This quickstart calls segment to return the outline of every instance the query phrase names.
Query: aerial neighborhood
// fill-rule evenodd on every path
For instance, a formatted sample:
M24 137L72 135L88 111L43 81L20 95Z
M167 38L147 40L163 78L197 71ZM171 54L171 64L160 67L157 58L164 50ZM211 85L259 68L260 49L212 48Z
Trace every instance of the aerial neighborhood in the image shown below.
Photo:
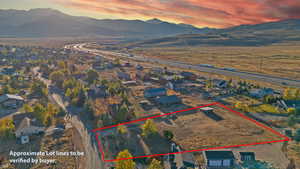
M22 166L10 162L7 155L11 150L18 151L37 151L54 149L58 151L71 151L76 150L86 152L88 148L96 147L94 156L102 156L106 160L118 159L102 164L107 168L119 168L123 165L128 165L134 168L144 168L151 167L171 169L196 168L201 169L227 169L240 168L295 169L292 167L299 164L300 158L296 154L299 148L300 134L299 124L300 118L300 89L295 87L281 87L249 80L244 80L234 77L228 77L159 64L152 64L121 57L114 57L100 53L95 53L80 51L71 47L64 48L22 47L3 45L0 49L1 60L0 77L1 92L0 101L0 138L0 168L12 168ZM76 158L71 157L64 159L58 159L54 165L58 168L66 168L66 164L72 164L71 168L80 166L85 161L85 157ZM261 144L254 146L235 146L282 139L279 135L287 136L290 140L271 144ZM265 128L271 128L281 134L275 134ZM46 164L37 164L37 167L46 167ZM257 125L248 118L252 119L262 125ZM276 154L276 158L271 158L269 154ZM100 149L105 150L104 154L99 153ZM105 126L104 130L96 130ZM123 158L130 158L126 160L117 160ZM33 164L23 168L31 168ZM139 158L145 156L149 158Z

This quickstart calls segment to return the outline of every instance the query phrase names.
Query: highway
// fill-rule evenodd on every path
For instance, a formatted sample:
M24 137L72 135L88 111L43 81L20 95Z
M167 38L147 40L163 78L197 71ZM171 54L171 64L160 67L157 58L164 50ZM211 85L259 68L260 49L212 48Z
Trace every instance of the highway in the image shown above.
M156 58L151 58L138 55L130 55L125 53L121 53L110 51L86 48L84 43L82 44L78 44L66 46L66 48L71 48L77 51L99 55L100 55L108 59L114 59L113 55L114 56L117 56L122 58L131 59L136 61L140 61L145 62L157 64L162 64L174 67L196 70L202 72L213 73L228 76L232 76L241 78L241 79L258 81L265 82L286 87L295 87L300 88L300 80L296 80L280 77L271 76L269 75L256 73L246 72L235 70L226 70L221 68L204 66L205 65L194 65L186 63L169 60L165 60Z

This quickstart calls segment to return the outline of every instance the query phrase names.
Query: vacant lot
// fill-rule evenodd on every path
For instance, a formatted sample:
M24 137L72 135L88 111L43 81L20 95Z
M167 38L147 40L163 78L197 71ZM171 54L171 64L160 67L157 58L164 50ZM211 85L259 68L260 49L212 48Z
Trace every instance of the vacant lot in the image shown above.
M247 47L239 47L231 46L227 47L215 46L217 47L208 46L188 47L190 46L176 47L154 48L137 48L132 50L133 53L140 54L151 57L155 57L165 59L169 59L195 64L212 64L218 67L227 67L234 68L245 71L254 72L264 73L272 75L284 77L288 77L294 79L300 79L300 49L298 44L282 44L278 45L266 46L255 47L251 46Z
M186 150L192 150L212 147L221 146L227 146L232 145L245 144L257 142L261 142L273 140L277 140L281 139L281 138L272 133L241 117L225 109L214 106L214 116L208 115L200 111L200 110L196 113L185 115L176 114L177 117L172 126L162 122L158 124L161 130L169 130L173 132L175 136L173 140L180 145Z
M223 108L216 106L210 106L214 108L214 111L209 113L205 113L198 109L196 111L182 112L156 118L153 119L159 131L159 135L150 139L142 137L140 127L145 121L126 124L129 132L125 135L119 135L115 127L104 130L100 132L100 138L106 159L115 159L118 152L127 149L131 152L133 156L149 155L153 154L166 153L170 153L170 142L164 138L163 133L166 130L171 131L174 135L173 141L180 145L183 150L195 150L213 147L228 146L261 142L284 139L269 131L257 126L257 125Z

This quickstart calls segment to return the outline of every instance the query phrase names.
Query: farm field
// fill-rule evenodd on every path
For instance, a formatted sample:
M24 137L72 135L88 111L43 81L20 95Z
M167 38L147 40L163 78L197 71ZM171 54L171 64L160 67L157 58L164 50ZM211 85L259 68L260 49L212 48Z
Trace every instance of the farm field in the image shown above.
M235 46L210 46L180 47L167 47L139 48L131 49L132 54L133 53L150 57L159 58L169 60L167 59L178 61L195 64L211 64L217 67L228 68L234 68L238 70L251 72L262 73L294 79L300 79L300 69L298 65L300 64L300 50L298 44L276 44L268 46L261 46L257 47L253 46L247 46L243 47Z
M118 132L118 127L111 127L98 131L98 137L100 145L99 149L102 149L106 160L116 159L118 152L128 149L131 154L135 157L148 155L172 153L171 144L174 143L180 147L180 151L200 150L203 149L227 146L234 146L242 144L250 144L285 139L262 127L258 126L254 123L222 107L216 105L208 106L214 109L213 112L205 112L197 108L193 111L186 111L175 113L167 113L167 115L155 116L152 119L158 130L158 134L151 137L143 137L141 126L146 122L144 120L124 125L128 129L128 133L125 135L120 135ZM171 131L174 136L171 142L164 137L164 131Z

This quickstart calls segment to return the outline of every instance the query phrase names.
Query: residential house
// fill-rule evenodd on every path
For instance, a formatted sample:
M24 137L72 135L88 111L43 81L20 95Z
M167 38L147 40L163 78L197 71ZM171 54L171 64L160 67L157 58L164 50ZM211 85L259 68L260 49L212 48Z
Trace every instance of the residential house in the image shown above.
M263 97L268 95L272 95L274 94L274 90L270 88L264 88L260 89L254 89L250 90L250 96L257 98L263 98Z
M143 70L144 68L142 65L138 64L136 66L137 71L138 70Z
M240 157L241 161L255 161L256 160L255 155L255 153L253 152L240 152L239 155L240 153Z
M3 94L5 95L1 95L0 98L0 104L5 107L10 108L17 108L21 106L24 102L24 98L21 97L21 96L9 94Z
M190 72L189 72L183 71L185 72L181 72L180 75L184 77L184 79L189 80L196 80L197 78L197 77L194 73Z
M162 96L156 99L156 103L160 104L161 105L168 106L166 105L180 104L182 102L180 98L179 97L175 95L170 95L172 96Z
M42 126L37 120L33 119L32 115L31 115L27 113L21 113L23 114L18 114L14 116L13 117L14 124L16 128L15 132L15 136L19 139L20 139L21 143L24 144L29 142L29 137L35 134L39 134L44 132L45 131L45 127Z
M206 151L202 154L204 155L205 164L204 169L231 169L234 167L235 163L235 159L234 155L232 151Z
M167 90L164 88L149 88L148 90L147 88L144 92L144 97L149 98L161 96L163 96L167 94Z
M126 86L133 86L137 85L137 82L133 80L131 81L123 81L122 84Z
M157 67L153 68L149 71L155 74L161 74L165 73L165 69L164 69L160 67Z
M118 78L122 80L130 81L131 79L130 74L124 72L118 71L117 74Z
M108 96L107 87L103 85L98 85L100 86L92 86L88 91L88 96L94 98L99 98L97 97L103 98Z
M214 81L213 79L213 84L215 87L222 88L226 88L228 86L228 82L224 80L216 79Z

